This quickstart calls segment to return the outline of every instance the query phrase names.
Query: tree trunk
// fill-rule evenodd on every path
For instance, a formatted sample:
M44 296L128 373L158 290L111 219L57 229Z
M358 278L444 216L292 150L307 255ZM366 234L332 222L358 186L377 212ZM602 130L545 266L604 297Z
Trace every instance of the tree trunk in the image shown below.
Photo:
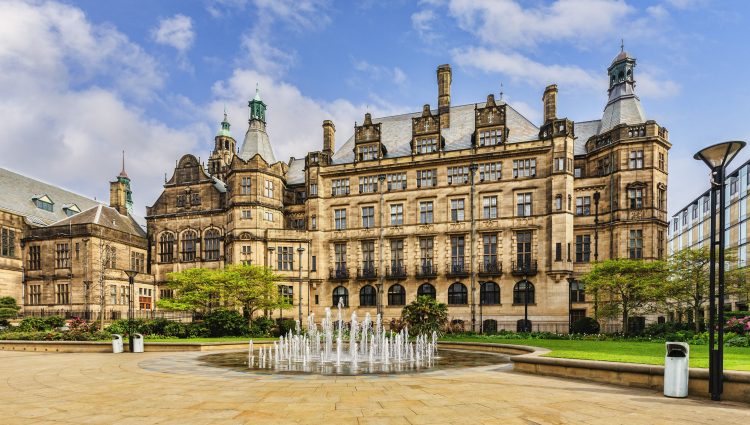
M628 319L629 314L627 302L623 301L622 308L622 322L623 334L627 335L629 334Z
M696 304L696 305L693 306L693 315L694 329L696 333L700 333L700 326L701 324L698 319L699 318L700 306Z

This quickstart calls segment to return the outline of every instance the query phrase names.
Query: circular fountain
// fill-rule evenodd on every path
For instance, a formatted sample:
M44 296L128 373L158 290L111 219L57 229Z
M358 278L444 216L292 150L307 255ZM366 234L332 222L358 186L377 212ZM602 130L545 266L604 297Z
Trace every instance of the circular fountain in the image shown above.
M487 365L507 361L504 357L487 353L470 353L453 350L438 350L436 333L411 337L407 328L397 333L385 330L379 314L373 320L368 312L359 323L356 312L352 312L348 326L343 320L342 305L338 304L337 317L333 321L331 309L326 308L324 317L319 327L315 322L314 314L308 315L306 331L302 330L301 323L297 321L295 329L282 336L272 344L255 347L251 339L246 353L227 353L208 355L201 359L209 365L262 373L346 375L410 373L436 369Z

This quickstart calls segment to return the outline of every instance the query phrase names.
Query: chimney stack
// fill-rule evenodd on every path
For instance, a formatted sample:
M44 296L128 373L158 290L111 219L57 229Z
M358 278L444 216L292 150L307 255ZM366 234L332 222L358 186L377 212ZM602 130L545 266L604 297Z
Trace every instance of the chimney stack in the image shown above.
M335 128L334 123L330 120L324 120L322 125L323 129L323 152L328 154L333 155L335 147Z
M546 87L543 95L544 115L544 122L546 123L556 119L556 106L557 92L558 92L556 83Z
M450 64L442 64L437 69L438 95L438 112L440 119L440 129L450 128L450 97L452 74Z

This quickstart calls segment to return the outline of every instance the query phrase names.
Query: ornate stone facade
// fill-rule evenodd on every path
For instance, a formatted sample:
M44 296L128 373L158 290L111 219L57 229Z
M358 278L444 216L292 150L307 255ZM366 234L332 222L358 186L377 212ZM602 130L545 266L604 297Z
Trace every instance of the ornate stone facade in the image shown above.
M182 157L158 200L147 210L150 267L158 286L165 284L167 272L193 267L218 268L241 262L270 266L283 276L282 290L294 299L294 310L283 315L315 313L319 316L342 297L349 310L384 314L386 320L399 316L402 306L424 293L449 304L450 318L478 331L479 326L513 328L527 313L534 329L566 331L571 318L594 313L577 280L595 259L630 257L650 259L665 257L667 221L666 190L669 142L667 130L645 117L634 91L634 59L622 51L610 65L610 96L601 120L576 122L557 116L557 86L546 87L543 98L544 121L538 128L501 99L489 95L484 103L450 106L451 68L442 64L438 69L438 108L394 117L375 118L368 114L343 146L336 151L334 122L323 122L322 149L286 163L275 161L265 128L265 105L257 94L249 105L252 113L244 143L238 150L225 116L206 170L192 154Z

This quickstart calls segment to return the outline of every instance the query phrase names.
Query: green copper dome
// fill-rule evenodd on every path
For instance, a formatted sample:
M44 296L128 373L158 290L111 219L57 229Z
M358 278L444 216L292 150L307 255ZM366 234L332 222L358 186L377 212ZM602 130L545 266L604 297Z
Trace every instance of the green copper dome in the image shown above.
M216 135L216 137L224 136L225 137L232 137L230 130L230 123L228 122L226 110L225 108L224 114L224 118L220 125L220 129L218 131Z

